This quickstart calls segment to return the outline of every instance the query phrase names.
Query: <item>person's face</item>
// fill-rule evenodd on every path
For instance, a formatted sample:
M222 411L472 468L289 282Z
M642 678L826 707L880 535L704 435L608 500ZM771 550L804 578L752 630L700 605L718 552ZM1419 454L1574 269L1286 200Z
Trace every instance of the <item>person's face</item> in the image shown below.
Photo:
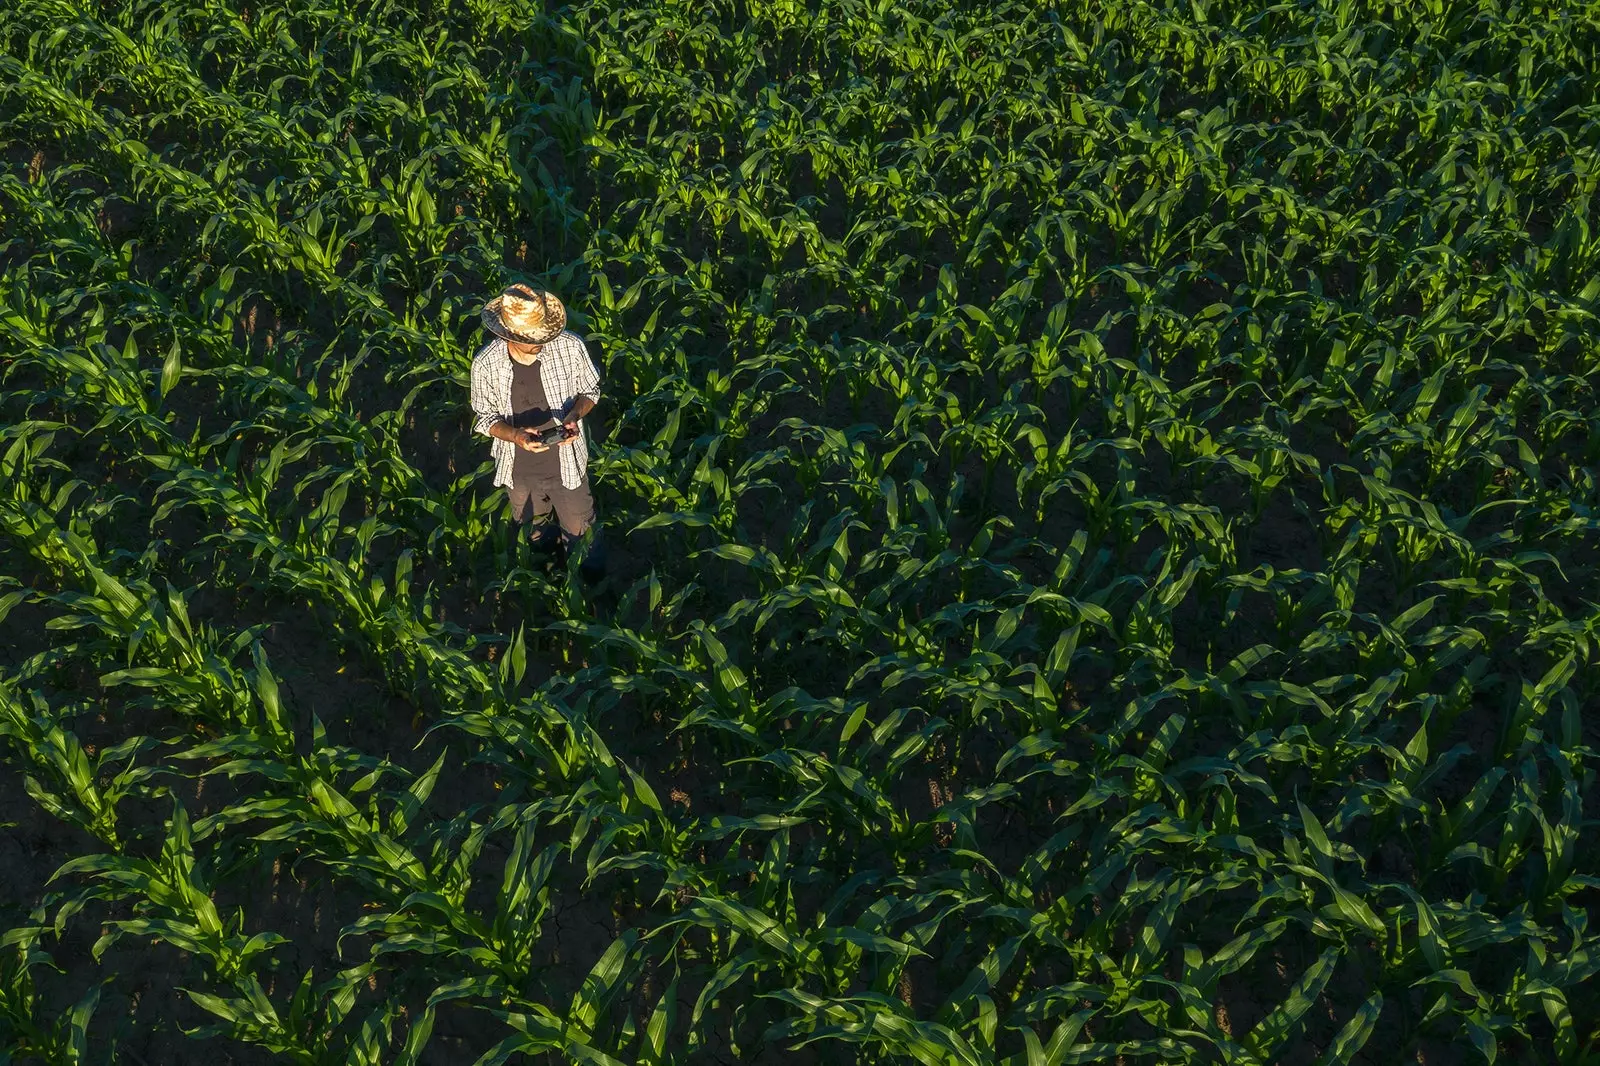
M512 358L525 365L529 364L536 360L542 349L543 344L526 344L507 340L507 348Z

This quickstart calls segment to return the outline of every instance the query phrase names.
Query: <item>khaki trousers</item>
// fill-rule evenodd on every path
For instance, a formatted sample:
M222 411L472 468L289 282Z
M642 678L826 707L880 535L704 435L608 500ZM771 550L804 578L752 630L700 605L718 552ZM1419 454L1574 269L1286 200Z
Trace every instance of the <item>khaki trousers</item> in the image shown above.
M597 516L587 474L576 488L568 489L561 482L559 476L516 481L506 489L515 522L530 526L530 540L537 546L553 546L557 535L550 527L549 519L553 511L559 525L561 541L569 548L591 528Z

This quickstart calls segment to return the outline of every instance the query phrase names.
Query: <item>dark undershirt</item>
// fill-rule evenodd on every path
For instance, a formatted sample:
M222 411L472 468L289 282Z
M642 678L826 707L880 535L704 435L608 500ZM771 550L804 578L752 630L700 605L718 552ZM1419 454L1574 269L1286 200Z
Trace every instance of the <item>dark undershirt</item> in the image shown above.
M519 428L540 429L549 426L554 419L543 385L539 360L527 367L513 359L511 393L512 425ZM519 447L515 450L512 477L514 482L523 483L534 480L560 479L560 455L554 445L547 450L540 453L529 452Z

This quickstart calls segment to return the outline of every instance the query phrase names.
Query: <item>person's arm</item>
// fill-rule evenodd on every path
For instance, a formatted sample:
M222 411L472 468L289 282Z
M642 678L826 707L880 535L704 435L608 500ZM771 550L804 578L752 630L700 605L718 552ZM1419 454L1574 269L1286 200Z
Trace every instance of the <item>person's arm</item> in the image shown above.
M489 373L481 356L472 362L470 374L470 404L475 415L474 432L506 440L494 428L504 422L496 406Z
M487 434L496 439L504 440L519 446L535 445L534 450L542 450L544 446L539 444L534 440L531 431L515 427L501 417L489 425Z
M574 375L575 396L562 420L570 434L577 429L578 422L595 408L600 398L599 377L586 345L579 338L578 342L585 356L580 360L576 360L577 365Z
M588 395L580 394L574 398L566 416L563 420L563 424L570 429L575 428L579 420L592 411L596 405L596 400Z

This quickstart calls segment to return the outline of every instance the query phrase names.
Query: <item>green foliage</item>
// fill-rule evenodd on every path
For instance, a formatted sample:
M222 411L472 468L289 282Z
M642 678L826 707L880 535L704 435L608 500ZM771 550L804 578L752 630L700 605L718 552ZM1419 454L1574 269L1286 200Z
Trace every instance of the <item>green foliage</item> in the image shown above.
M1102 1062L1596 1061L1594 742L1600 463L1595 12L1580 5L1124 3L580 3L547 13L480 0L452 6L41 2L0 13L0 745L3 816L50 846L0 899L0 1061L140 1061L195 1037L303 1063L848 1061L1033 1066ZM605 428L591 462L614 572L601 594L542 564L510 531L463 409L481 299L513 277L554 287L605 362Z

